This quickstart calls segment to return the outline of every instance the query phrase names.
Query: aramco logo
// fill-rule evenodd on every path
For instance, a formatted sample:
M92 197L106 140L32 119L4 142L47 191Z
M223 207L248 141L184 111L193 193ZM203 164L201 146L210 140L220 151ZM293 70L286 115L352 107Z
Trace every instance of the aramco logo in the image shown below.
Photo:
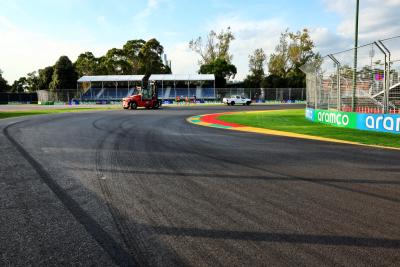
M368 129L382 130L399 132L400 130L400 118L395 118L388 116L384 116L380 115L382 116L367 116L366 121L365 119L365 124Z
M307 119L313 121L314 119L314 110L312 109L306 109L306 113L305 115Z
M338 125L339 126L348 126L348 125L350 121L349 116L346 114L337 113L331 112L319 112L318 115L318 121L325 123Z

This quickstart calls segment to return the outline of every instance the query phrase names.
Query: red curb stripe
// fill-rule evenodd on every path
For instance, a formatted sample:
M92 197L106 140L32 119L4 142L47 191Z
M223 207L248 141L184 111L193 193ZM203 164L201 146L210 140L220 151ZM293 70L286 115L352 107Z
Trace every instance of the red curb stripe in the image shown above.
M207 123L220 125L224 126L237 127L244 127L244 126L239 124L226 122L219 120L216 118L222 115L228 114L230 113L222 113L224 114L218 113L220 114L215 114L205 115L200 118L201 121Z

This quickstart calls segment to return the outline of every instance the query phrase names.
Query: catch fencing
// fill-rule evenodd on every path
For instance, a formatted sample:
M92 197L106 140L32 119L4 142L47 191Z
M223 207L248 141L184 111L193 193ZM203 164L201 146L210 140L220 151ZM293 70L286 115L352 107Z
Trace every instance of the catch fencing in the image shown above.
M35 104L38 102L38 98L36 93L8 93L0 92L0 104L24 103L25 104Z
M306 88L219 88L213 89L211 94L209 88L206 88L204 93L200 90L194 90L193 92L186 90L182 90L177 93L171 94L170 92L168 95L160 93L159 98L166 101L175 101L178 96L182 99L189 98L193 100L195 96L197 100L207 102L221 102L223 98L238 95L243 96L259 102L290 102L305 101L306 97ZM78 102L82 103L105 102L109 103L117 102L121 102L122 98L132 94L138 93L138 91L121 88L115 88L111 89L88 89L90 90L77 89L41 90L37 91L38 96L38 100L41 104L52 103L69 103Z
M253 100L260 101L267 101L286 102L301 101L305 101L306 97L306 88L216 88L216 100L221 100L225 97L228 97L236 95L244 96Z
M400 113L400 36L377 41L359 47L355 49L351 49L328 55L322 58L306 64L301 67L301 70L306 73L307 93L307 107L322 110L332 110L350 112L350 111L362 113Z
M83 90L79 89L66 89L60 90L39 90L37 91L38 101L40 104L53 103L57 102L66 103L71 102L75 100L81 100L83 94Z

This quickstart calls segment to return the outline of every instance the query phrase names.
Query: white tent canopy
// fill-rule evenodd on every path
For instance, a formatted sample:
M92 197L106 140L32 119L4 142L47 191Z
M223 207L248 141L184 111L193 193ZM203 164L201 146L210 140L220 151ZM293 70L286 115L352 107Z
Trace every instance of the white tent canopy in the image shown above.
M154 74L150 76L149 80L152 81L215 81L215 77L214 74Z
M138 81L142 81L144 77L144 75L100 75L98 76L85 76L81 77L78 81L78 83L91 82L125 82Z

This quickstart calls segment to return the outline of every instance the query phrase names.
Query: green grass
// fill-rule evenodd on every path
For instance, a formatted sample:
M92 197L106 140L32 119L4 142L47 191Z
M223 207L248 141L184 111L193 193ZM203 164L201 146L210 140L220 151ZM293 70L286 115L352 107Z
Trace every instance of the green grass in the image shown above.
M400 134L397 134L373 132L342 128L311 122L305 119L304 110L280 110L278 111L274 111L251 113L238 113L220 116L219 119L228 122L237 123L242 125L290 132L336 139L361 143L371 145L377 145L391 147L400 147Z
M14 111L4 111L0 112L0 119L15 117L26 116L36 115L53 114L62 113L79 112L88 111L105 110L109 110L113 108L107 107L103 107L101 108L75 108L55 109L44 109L32 110L26 111L28 110Z

